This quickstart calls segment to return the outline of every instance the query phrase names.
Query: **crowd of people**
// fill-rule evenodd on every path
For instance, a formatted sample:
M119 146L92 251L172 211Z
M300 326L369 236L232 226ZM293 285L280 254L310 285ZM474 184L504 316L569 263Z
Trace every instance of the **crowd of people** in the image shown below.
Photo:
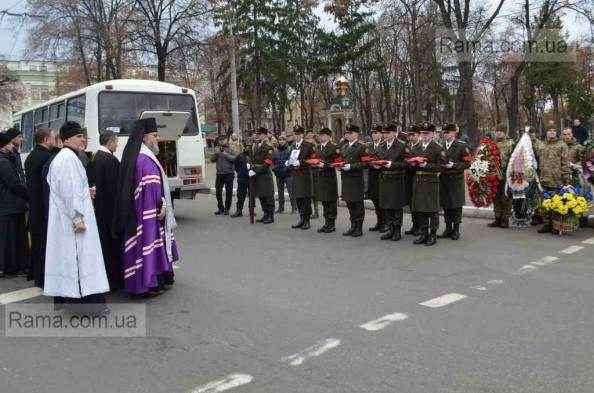
M292 213L299 213L299 220L292 228L310 230L312 218L318 218L318 203L322 204L324 223L317 231L321 233L334 232L339 194L349 209L350 226L343 236L362 237L365 214L364 199L372 201L376 219L375 224L368 230L382 233L381 239L397 241L402 238L403 208L408 206L411 212L413 225L405 234L418 236L414 244L435 245L438 238L459 239L461 235L462 209L466 202L465 173L473 157L474 148L459 137L459 127L455 124L444 124L438 134L435 125L428 123L413 125L404 131L397 123L373 126L368 141L363 141L359 126L353 125L348 127L342 139L335 144L332 140L332 132L325 127L317 133L307 132L300 126L277 137L265 128L256 129L243 144L236 135L220 138L216 152L211 156L217 171L215 186L218 208L215 214L242 217L246 197L249 187L261 203L263 216L257 221L266 224L274 222L274 213L283 213L285 209L285 188L288 192ZM535 154L540 164L538 173L543 191L550 191L571 184L570 173L572 168L581 167L590 142L588 130L577 119L572 127L560 131L550 125L543 140L533 134ZM505 168L516 142L509 138L506 127L500 127L488 137L498 145L502 164L499 187L494 203L495 219L488 226L509 228L512 211L512 197L505 189ZM538 209L532 217L532 225L543 225L538 232L551 232L551 226L545 215ZM234 178L237 174L237 200L235 213L231 213ZM445 230L438 236L439 212L443 212ZM341 178L341 189L339 193L338 174ZM275 210L275 193L279 199Z
M43 295L53 297L56 307L78 312L104 313L109 311L104 305L106 293L122 290L134 296L148 296L162 293L174 284L173 263L179 259L174 233L176 223L166 174L156 156L159 151L158 126L153 118L136 121L128 131L129 137L120 162L114 155L118 142L117 134L107 131L101 133L99 149L90 156L86 151L87 143L86 132L78 123L67 121L59 131L40 127L35 133L35 145L22 166L19 150L23 138L16 127L0 133L0 195L3 202L0 208L0 273L2 277L25 276L43 289Z

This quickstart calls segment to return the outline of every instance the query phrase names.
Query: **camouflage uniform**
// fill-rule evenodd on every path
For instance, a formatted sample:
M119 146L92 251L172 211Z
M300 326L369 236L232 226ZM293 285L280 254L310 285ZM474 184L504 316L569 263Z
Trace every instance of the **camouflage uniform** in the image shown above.
M498 191L494 201L494 210L495 222L490 226L495 227L500 226L505 228L509 226L509 217L511 216L512 204L512 200L505 194L506 176L506 168L513 151L514 143L511 139L505 138L497 141L497 146L500 152L501 162L501 170L500 177L501 181L499 185Z
M575 141L569 143L565 142L568 148L568 159L570 166L571 185L576 186L581 186L582 180L581 182L580 171L576 166L574 169L574 165L581 167L581 163L584 157L586 148L580 144Z

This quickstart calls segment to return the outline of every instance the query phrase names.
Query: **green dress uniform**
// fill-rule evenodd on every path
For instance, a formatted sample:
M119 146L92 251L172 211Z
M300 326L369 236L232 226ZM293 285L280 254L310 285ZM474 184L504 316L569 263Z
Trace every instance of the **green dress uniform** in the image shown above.
M494 213L495 221L489 224L490 227L497 227L508 228L512 209L512 200L505 193L507 165L513 151L514 143L511 139L504 138L497 141L496 143L500 153L501 163L500 183L493 203L494 207Z
M380 169L376 169L370 166L367 170L367 199L371 200L373 204L377 220L377 224L369 230L373 231L382 230L386 223L383 216L383 211L380 206L379 199L379 182L380 184L379 176L381 171ZM372 142L367 145L368 153L377 158L382 153L384 144L382 142L376 143Z
M406 164L406 190L407 204L410 208L411 214L412 225L411 229L406 231L405 233L411 235L417 235L419 230L418 217L417 213L412 209L413 186L416 169L416 166ZM416 156L420 155L421 151L420 149L421 143L417 142L416 144L412 144L408 146L408 151L410 156Z
M405 142L395 138L392 142L384 142L382 150L378 155L378 158L391 162L389 167L381 167L379 178L379 203L389 229L387 233L381 237L384 240L400 240L401 236L401 230L403 219L403 207L408 205L406 185L406 166L405 159L408 153L408 150Z
M350 165L350 169L341 171L342 188L341 192L342 199L346 202L350 216L351 228L346 233L351 236L353 232L360 236L365 215L364 204L364 183L363 170L367 165L361 162L361 157L368 154L366 146L358 141L345 144L341 150L341 154L345 162Z
M335 144L328 142L325 146L321 145L317 148L316 155L324 164L324 168L313 168L314 178L314 188L316 200L322 202L325 224L319 232L324 233L328 233L335 230L335 222L337 215L338 190L336 170L330 164L340 152Z
M248 152L249 161L251 168L255 173L255 179L253 188L254 196L259 198L264 215L261 221L268 219L274 220L274 185L272 173L270 167L263 162L267 159L272 159L273 149L267 142L262 142L254 145L252 147Z
M314 156L315 152L314 147L312 144L302 140L301 143L294 142L291 147L291 151L298 150L299 152L298 158L299 166L294 166L290 168L293 178L293 191L300 217L299 223L293 227L308 229L312 211L311 204L313 193L312 174L311 167L305 162Z
M411 203L411 209L418 214L418 216L421 238L417 240L417 244L425 243L429 237L429 230L432 238L435 238L439 223L438 213L440 209L440 182L439 178L445 156L444 152L440 145L433 141L424 147L421 143L418 155L427 159L427 163L425 167L418 167L413 181L413 195Z
M462 210L465 203L465 196L466 190L464 176L464 171L469 167L468 156L471 154L469 146L466 142L456 139L450 143L444 142L445 162L453 164L452 168L444 167L440 176L440 204L444 211L444 217L446 228L444 234L440 237L450 237L456 241L459 237L459 227L462 220Z

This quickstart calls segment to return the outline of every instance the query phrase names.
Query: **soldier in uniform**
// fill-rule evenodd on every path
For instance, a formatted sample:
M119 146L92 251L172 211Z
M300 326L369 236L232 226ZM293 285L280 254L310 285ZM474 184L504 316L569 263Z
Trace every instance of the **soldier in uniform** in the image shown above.
M390 240L397 241L401 239L401 231L403 219L403 207L407 205L406 174L405 170L406 166L405 159L408 153L406 143L396 137L398 129L396 124L390 123L383 126L383 134L384 140L382 148L377 154L379 159L387 161L383 166L379 167L379 203L388 228L388 232L381 236L381 240Z
M274 149L265 140L267 136L267 130L262 127L255 131L254 138L255 142L251 149L247 151L249 162L247 165L250 177L255 177L254 187L253 191L255 197L259 198L263 212L263 217L256 221L265 224L274 223L274 210L275 206L274 199L274 183L270 167L264 160L272 160Z
M319 206L317 198L316 200L315 185L313 175L313 170L310 173L310 180L312 184L312 197L313 215L310 217L313 219L319 219ZM317 149L317 145L316 134L314 131L307 131L305 134L304 140L312 145L315 152Z
M292 228L306 230L310 228L310 221L312 210L312 199L313 193L311 168L305 161L312 158L315 153L314 146L310 143L304 140L304 128L298 127L294 130L295 140L291 148L290 158L286 163L287 167L290 167L293 178L293 190L299 214L299 222L291 226Z
M368 229L372 231L386 232L386 227L383 215L383 211L380 207L379 198L379 179L380 169L370 166L368 170L367 195L367 199L371 200L373 204L377 220L376 225ZM374 125L372 128L371 137L372 141L368 145L368 153L378 158L382 151L382 125Z
M462 210L465 203L465 190L464 172L469 166L468 159L471 153L467 143L458 139L459 127L455 124L451 123L443 126L444 140L445 164L440 177L440 198L441 206L444 212L445 230L439 237L442 238L450 238L453 240L458 240L460 236L460 226L462 218Z
M365 214L364 205L364 185L363 170L366 165L361 162L361 157L367 155L367 149L365 145L358 141L360 130L358 126L354 125L350 125L345 132L345 137L347 141L343 146L341 150L341 155L345 162L344 166L340 167L342 184L342 199L346 202L350 217L351 227L342 235L347 236L358 237L362 236L362 228Z
M324 225L318 229L318 233L330 233L335 231L335 222L337 215L338 190L336 170L330 165L334 159L340 152L335 144L331 142L332 132L329 128L322 128L319 132L318 138L320 143L316 150L316 155L320 162L314 170L314 190L316 199L322 203L324 220Z
M413 182L413 195L411 205L411 209L418 214L419 230L420 234L419 238L414 241L414 244L424 244L428 246L436 245L437 231L439 225L440 195L440 182L439 177L445 157L444 152L440 145L433 141L434 137L435 127L432 123L423 123L421 130L421 144L416 155L424 158L425 160L416 164L416 170Z
M506 168L512 153L513 152L514 142L507 137L506 126L500 126L496 132L496 143L500 153L501 165L500 181L497 193L493 203L495 220L487 225L492 228L496 227L509 228L509 219L511 215L512 207L512 200L505 194L506 174Z
M578 143L574 136L571 128L567 128L562 131L561 135L563 142L568 146L568 158L571 168L577 170L581 170L581 163L585 155L586 147Z
M405 231L405 235L410 235L419 236L418 214L412 209L412 191L416 167L411 165L407 165L406 170L406 188L407 204L410 208L411 212L412 225L411 229ZM408 128L408 144L407 148L410 156L416 156L420 154L419 146L421 146L419 133L421 128L417 125L413 124Z
M545 143L539 146L536 152L539 163L538 171L541 185L544 191L555 191L563 186L570 185L571 181L568 149L567 145L562 141L557 138L557 133L556 128L552 127L547 130ZM552 231L552 223L550 217L544 222L544 226L537 231L540 233L547 233ZM540 216L543 217L542 211Z

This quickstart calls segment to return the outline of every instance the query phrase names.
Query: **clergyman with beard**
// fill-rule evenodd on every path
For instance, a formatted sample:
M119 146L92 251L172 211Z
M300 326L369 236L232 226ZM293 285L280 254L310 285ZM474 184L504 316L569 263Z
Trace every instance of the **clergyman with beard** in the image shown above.
M167 175L156 157L159 152L157 126L155 118L137 120L124 150L120 170L118 193L116 203L114 233L114 237L124 239L123 252L123 269L124 289L129 293L135 295L144 295L160 293L174 283L173 262L179 258L173 232L176 226Z

